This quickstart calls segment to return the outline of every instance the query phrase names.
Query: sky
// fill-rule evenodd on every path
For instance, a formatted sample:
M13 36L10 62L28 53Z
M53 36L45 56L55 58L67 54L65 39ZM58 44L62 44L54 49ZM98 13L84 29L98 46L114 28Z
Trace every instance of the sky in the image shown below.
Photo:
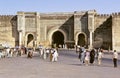
M58 12L67 12L82 11L94 10L94 9L98 12L96 13L103 14L108 14L118 12L120 12L120 0L0 0L0 15L13 15L17 14L18 11L31 12L47 13Z

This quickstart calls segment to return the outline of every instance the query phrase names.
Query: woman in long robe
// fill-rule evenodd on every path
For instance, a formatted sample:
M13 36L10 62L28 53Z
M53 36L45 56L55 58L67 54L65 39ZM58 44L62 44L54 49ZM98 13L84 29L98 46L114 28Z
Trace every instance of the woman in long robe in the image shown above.
M90 53L90 63L93 64L94 63L95 55L95 50L93 48Z

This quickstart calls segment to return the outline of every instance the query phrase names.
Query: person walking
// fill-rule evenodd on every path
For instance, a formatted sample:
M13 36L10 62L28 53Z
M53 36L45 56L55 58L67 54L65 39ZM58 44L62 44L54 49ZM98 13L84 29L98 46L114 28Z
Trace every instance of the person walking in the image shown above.
M115 69L117 66L117 65L118 53L117 54L116 50L114 50L113 57L113 62Z
M27 58L32 58L33 54L33 50L31 49L28 50Z
M95 50L93 48L90 52L90 64L93 64L95 59Z
M84 64L85 62L85 57L86 51L85 47L81 46L83 47L80 47L80 53L81 51L80 56L81 54L80 59L81 63Z
M85 65L88 66L89 64L90 57L90 53L89 50L86 50L85 57Z
M52 62L57 62L58 60L58 53L56 49L55 48L52 55L53 57L52 58Z
M98 53L98 65L101 65L101 63L103 55L103 50L101 49Z
M82 65L83 64L85 63L85 59L86 51L85 49L84 51L82 51L80 60Z
M79 47L78 55L79 53L78 57L80 60L81 62L81 56L82 50L79 45L78 49Z

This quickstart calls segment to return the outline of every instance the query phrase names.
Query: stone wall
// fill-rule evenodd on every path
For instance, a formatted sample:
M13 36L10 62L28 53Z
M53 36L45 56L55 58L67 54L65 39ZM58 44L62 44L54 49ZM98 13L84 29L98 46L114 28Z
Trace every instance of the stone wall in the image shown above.
M83 12L75 12L74 15L74 35L76 35L76 33L81 32L87 32L89 30L85 30L89 27L87 27L88 25L88 23L86 11L81 11Z
M74 14L74 35L75 45L78 45L78 40L79 42L78 38L79 34L84 34L85 38L85 43L87 46L88 42L88 36L89 38L88 33L88 18L87 11L79 11L81 12L75 11Z
M65 44L68 40L68 43L70 41L74 41L74 33L73 35L74 29L73 31L74 27L74 20L73 13L67 14L69 13L62 13L64 14L60 13L55 13L57 14L40 14L40 20L41 34L41 41L44 41L49 40L50 41L49 37L50 39L51 36L49 35L51 35L56 31L64 31L61 33L66 35L66 37Z
M95 15L95 24L94 37L94 46L99 47L101 46L102 48L107 49L112 49L112 17L110 15L106 14L101 14L103 15Z
M33 36L33 42L35 39L38 46L40 41L42 43L43 43L46 45L48 45L52 43L52 35L57 31L61 32L65 38L64 42L70 44L74 45L78 40L78 35L82 33L85 37L86 44L88 44L90 39L90 30L92 26L92 36L94 37L91 37L93 42L93 46L96 47L102 47L106 49L114 49L118 50L120 47L120 39L119 35L120 25L120 13L106 14L96 14L98 13L94 10L89 10L91 11L82 11L78 12L78 11L67 13L46 13L28 12L18 12L17 16L15 15L1 15L0 18L0 39L0 43L7 43L12 46L20 45L19 44L19 35L18 31L22 30L21 44L22 43L24 43L26 46L28 34L34 35Z
M9 46L13 46L17 45L19 41L18 40L17 24L17 20L16 16L12 15L3 15L1 16L0 17L0 43L4 44L8 44Z
M36 17L25 17L25 28L26 32L36 32L36 22L34 21L36 21L35 18Z
M113 50L119 50L120 52L120 13L113 13L112 16L113 17L112 20L112 36L113 34L112 41L113 45L111 46L113 46Z

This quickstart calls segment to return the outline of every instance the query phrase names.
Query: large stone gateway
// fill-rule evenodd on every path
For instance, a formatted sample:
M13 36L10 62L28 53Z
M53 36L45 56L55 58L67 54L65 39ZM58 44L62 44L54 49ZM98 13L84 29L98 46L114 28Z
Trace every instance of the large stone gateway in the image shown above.
M48 13L28 12L17 12L17 15L1 15L0 18L0 43L4 45L8 45L13 47L23 45L27 47L36 47L41 44L47 47L54 47L52 46L62 47L66 45L69 48L73 48L75 44L76 45L85 46L90 48L94 47L97 48L101 47L105 49L108 49L115 50L113 49L120 50L120 39L119 35L120 31L119 32L120 26L120 13L106 14L99 14L94 10L90 10L88 11L84 11L76 12L78 11L73 12L63 13Z
M53 34L52 39L52 44L56 44L56 47L59 47L59 45L64 45L64 37L62 33L58 31L57 31ZM53 47L54 47L54 46L53 45Z

